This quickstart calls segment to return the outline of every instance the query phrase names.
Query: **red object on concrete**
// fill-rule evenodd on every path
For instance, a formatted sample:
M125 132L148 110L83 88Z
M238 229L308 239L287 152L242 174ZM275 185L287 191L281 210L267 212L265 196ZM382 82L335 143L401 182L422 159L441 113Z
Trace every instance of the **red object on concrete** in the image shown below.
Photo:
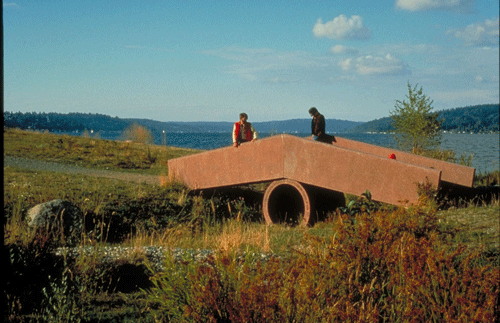
M311 216L310 202L312 187L326 191L359 195L367 190L371 192L373 200L398 205L416 203L418 199L417 183L429 182L438 189L442 181L465 186L472 186L474 172L473 168L458 165L397 151L398 159L388 161L387 156L394 150L337 137L332 144L317 142L307 139L284 134L242 144L239 148L226 147L168 160L169 179L183 182L192 189L199 190L263 182L272 182L265 194L263 207L266 221L272 222L276 214L269 213L270 207L281 198L285 204L293 200L301 199L296 205L303 208L301 214L306 222L307 215Z
M389 155L389 159L396 159L395 153L394 155L393 153Z

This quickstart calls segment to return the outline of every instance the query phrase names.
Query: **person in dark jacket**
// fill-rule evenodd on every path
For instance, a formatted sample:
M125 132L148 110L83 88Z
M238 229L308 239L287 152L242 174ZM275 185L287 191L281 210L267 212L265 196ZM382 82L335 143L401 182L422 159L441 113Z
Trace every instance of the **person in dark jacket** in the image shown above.
M309 113L312 117L313 118L311 124L311 136L312 134L314 140L318 140L319 141L325 134L325 119L323 115L319 113L317 109L313 107L309 109Z
M326 135L325 128L325 119L323 115L319 113L317 109L313 107L309 109L309 113L312 117L313 118L311 124L311 133L313 140L328 143L332 144L331 143L336 140L335 139L334 137L327 134Z

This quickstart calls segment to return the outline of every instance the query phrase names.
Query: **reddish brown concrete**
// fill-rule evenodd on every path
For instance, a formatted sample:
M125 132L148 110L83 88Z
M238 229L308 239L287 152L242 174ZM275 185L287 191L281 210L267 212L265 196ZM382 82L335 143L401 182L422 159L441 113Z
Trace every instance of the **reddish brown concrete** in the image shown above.
M414 203L418 201L417 184L427 180L435 186L439 187L441 171L405 163L358 151L316 142L312 142L304 139L300 140L291 136L283 138L286 149L284 156L284 177L303 183L355 195L359 195L367 190L371 192L374 200L395 204Z
M252 183L270 181L283 178L283 147L279 136L273 137L243 144L236 148L232 146L203 152L198 154L168 160L169 180L178 180L184 183L193 189L203 189Z
M389 152L396 154L396 159L389 159L387 150L378 150L372 145L367 145L354 141L336 137L336 143L331 145L289 135L278 135L242 145L238 148L227 147L169 160L169 180L180 180L193 189L204 189L286 179L331 190L357 195L369 190L374 200L394 204L416 203L418 198L416 184L428 181L436 187L440 185L442 173L447 173L449 182L461 185L472 184L473 169L448 163L438 162L422 157L413 159L405 153L393 150ZM462 174L458 177L452 177L453 173Z
M340 137L335 137L333 144L336 146L363 152L387 158L394 154L394 158L398 161L407 163L441 170L441 181L449 183L468 187L472 187L475 170L474 168L464 166L435 159L428 158L405 152L369 144Z

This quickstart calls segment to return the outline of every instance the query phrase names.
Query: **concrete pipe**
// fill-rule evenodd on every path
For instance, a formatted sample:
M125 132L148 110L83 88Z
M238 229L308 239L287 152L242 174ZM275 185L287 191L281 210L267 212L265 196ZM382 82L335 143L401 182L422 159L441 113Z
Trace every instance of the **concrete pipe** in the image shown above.
M330 213L334 211L337 207L345 205L345 198L343 193L300 183L296 181L287 179L283 179L271 183L265 191L263 201L263 211L265 219L268 224L277 223L283 223L293 225L304 225L313 224L324 219Z
M284 223L292 225L298 225L296 224L308 225L311 213L311 205L309 196L304 186L298 182L287 179L283 179L271 183L264 193L263 204L263 211L265 219L268 224L277 223Z

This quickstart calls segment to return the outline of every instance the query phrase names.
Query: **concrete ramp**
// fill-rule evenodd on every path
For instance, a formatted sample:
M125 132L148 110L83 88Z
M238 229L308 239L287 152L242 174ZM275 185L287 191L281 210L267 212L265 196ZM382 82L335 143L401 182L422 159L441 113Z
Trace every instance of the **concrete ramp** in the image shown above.
M359 151L383 157L387 157L393 153L395 158L398 161L430 168L437 169L442 171L441 182L454 185L458 185L468 187L472 187L475 172L474 168L464 166L435 159L425 157L405 152L352 140L347 139L340 137L335 137L333 144L336 146Z
M304 221L309 221L308 217L310 192L312 188L357 195L369 190L374 200L397 205L416 203L418 199L417 183L429 182L437 188L441 186L441 181L471 187L474 174L473 168L435 160L377 146L337 137L332 144L318 142L286 134L282 134L243 144L237 148L231 146L174 159L168 161L169 179L183 182L192 189L199 190L254 183L278 181L272 190L279 190L279 185L285 185L298 192L294 198L303 201L297 205L304 208ZM272 191L266 191L264 198L264 214L268 222L276 222L277 216L269 213L269 204L277 205L273 198L266 202L266 198L274 196ZM388 154L394 154L397 159L389 159Z

